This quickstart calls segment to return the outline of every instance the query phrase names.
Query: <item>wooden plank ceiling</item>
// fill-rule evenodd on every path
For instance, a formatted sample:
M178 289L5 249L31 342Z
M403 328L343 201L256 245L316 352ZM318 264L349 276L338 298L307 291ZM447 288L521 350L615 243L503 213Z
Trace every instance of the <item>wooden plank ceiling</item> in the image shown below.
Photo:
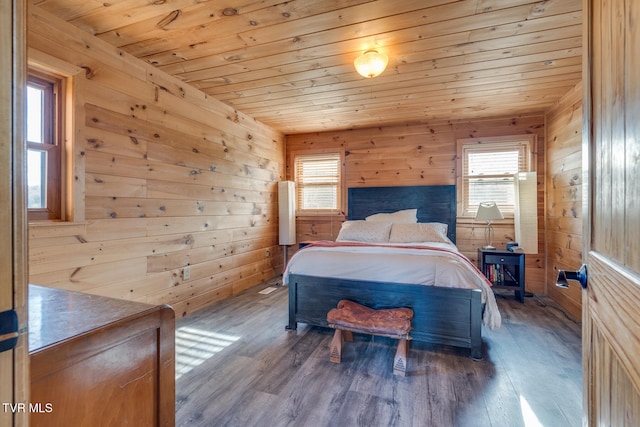
M581 0L556 0L542 1L520 0L283 0L31 0L46 10L184 81L243 112L287 134L409 123L414 124L436 119L467 119L544 111L581 79ZM371 47L389 55L389 66L381 76L368 80L356 73L352 60Z

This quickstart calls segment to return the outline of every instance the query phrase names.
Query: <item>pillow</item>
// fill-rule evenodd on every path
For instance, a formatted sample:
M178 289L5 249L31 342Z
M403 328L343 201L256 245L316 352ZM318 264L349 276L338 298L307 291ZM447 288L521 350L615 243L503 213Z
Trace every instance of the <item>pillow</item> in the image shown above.
M384 243L388 242L391 228L391 223L375 222L369 222L361 220L357 220L355 221L345 221L342 226L336 241L354 241L374 243Z
M408 209L406 210L402 210L391 213L381 213L370 215L365 218L366 221L377 222L400 223L417 223L417 209Z
M438 223L418 223L416 224L393 224L391 229L389 242L394 243L427 242L437 242L452 243L447 235L448 224Z

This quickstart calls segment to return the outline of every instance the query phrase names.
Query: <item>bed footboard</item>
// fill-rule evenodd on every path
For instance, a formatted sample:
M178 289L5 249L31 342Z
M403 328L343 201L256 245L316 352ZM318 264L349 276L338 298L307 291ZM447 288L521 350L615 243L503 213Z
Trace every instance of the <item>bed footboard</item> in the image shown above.
M349 299L375 309L399 307L408 307L414 310L413 330L410 334L414 340L432 343L468 348L473 359L480 359L482 355L481 327L482 317L481 291L476 289L445 288L419 285L360 281L299 275L291 274L289 278L289 323L286 328L295 331L298 322L327 328L326 315L331 308L335 307L340 299Z

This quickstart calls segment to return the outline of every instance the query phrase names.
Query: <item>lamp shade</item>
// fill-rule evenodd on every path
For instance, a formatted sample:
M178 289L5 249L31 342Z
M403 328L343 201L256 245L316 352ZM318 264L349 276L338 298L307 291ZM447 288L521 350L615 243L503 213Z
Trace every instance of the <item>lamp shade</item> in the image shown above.
M388 63L388 57L385 55L374 50L368 50L354 60L354 65L358 73L364 77L369 78L375 77L381 74L385 69Z
M278 183L279 224L279 245L291 245L296 243L296 219L295 214L296 210L295 185L294 181L283 181Z
M515 191L516 199L514 217L514 224L516 241L526 254L538 254L538 234L537 195L537 176L536 172L522 172L516 175L515 184Z
M490 202L481 202L478 207L476 216L474 220L483 221L490 221L504 218L496 203L492 201Z

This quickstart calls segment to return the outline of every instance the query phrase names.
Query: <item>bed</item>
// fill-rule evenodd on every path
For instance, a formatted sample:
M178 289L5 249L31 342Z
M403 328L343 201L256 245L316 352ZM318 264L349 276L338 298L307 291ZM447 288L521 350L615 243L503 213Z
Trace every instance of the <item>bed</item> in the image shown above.
M326 327L326 313L342 299L349 299L375 309L398 307L409 307L415 311L411 336L414 340L469 349L471 358L482 358L481 328L484 324L493 327L500 326L500 315L488 282L471 262L458 252L455 246L456 234L456 186L412 186L408 187L383 187L349 188L348 193L348 220L343 225L337 242L312 242L297 252L288 263L283 274L283 283L289 287L289 322L286 329L296 330L298 322ZM406 242L408 231L419 230L420 242ZM406 213L412 211L415 218L405 222ZM389 241L382 241L377 234L383 235L386 231ZM432 229L437 230L439 237L429 238ZM358 233L362 230L366 231L362 238ZM424 236L420 230L428 230ZM420 224L401 224L415 222Z

